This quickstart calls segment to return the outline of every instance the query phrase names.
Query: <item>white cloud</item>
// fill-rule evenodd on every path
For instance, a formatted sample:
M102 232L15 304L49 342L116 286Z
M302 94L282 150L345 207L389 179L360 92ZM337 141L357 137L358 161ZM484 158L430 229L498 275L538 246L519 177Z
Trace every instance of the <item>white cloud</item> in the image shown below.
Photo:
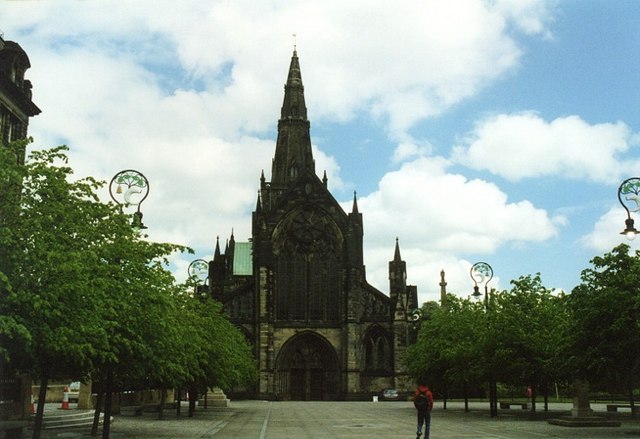
M494 184L479 179L469 180L462 175L447 173L448 162L441 158L423 157L404 164L398 171L390 172L383 177L377 191L357 201L364 218L366 264L369 268L368 279L379 288L386 289L387 263L393 255L394 237L399 236L404 259L412 261L410 278L428 282L419 284L429 289L438 284L431 279L444 267L435 267L445 262L460 280L459 273L469 269L470 264L461 258L468 255L491 254L501 246L541 242L554 238L567 220L562 216L550 217L545 210L537 208L529 201L508 202L507 195ZM404 255L415 254L410 259Z
M511 19L517 29L527 34L541 34L547 38L551 38L551 34L547 26L553 19L549 4L545 2L541 2L537 0L495 0L492 4L492 8L502 16Z
M507 202L507 195L494 184L480 180L468 180L462 175L446 173L447 162L440 158L425 158L404 164L398 171L387 173L380 182L379 190L358 202L367 212L367 230L374 230L374 236L385 236L381 232L388 229L388 224L393 224L400 230L411 231L412 237L433 249L442 250L466 249L469 253L494 251L496 247L508 241L541 241L553 237L557 232L557 223L561 218L550 219L545 211L535 208L529 201Z
M6 38L20 42L33 62L27 76L34 83L34 100L44 112L33 120L29 130L40 147L66 142L72 147L72 164L79 175L93 175L108 181L120 169L137 168L148 176L152 191L142 207L151 239L188 244L200 252L211 252L217 235L226 238L233 228L238 241L250 237L250 212L254 208L261 169L268 177L275 146L275 131L295 32L311 122L344 121L363 114L376 119L399 145L394 156L395 163L413 160L380 180L379 190L358 201L365 218L365 256L373 282L386 292L386 269L396 235L400 236L403 254L419 263L409 269L410 283L437 285L440 268L465 281L468 274L467 254L490 253L507 243L548 241L558 233L563 217L552 217L526 200L513 202L494 184L446 172L449 163L440 158L425 158L432 150L427 141L413 139L407 132L418 120L441 113L478 92L517 66L522 53L513 31L545 35L550 17L544 1L516 3L463 0L456 2L345 2L341 1L259 2L244 0L232 2L184 1L123 1L61 2L5 2L0 4ZM326 169L333 189L343 187L337 160L323 151L322 142L313 145L318 174ZM603 137L622 137L622 125L603 128ZM475 167L475 141L466 155ZM481 141L490 133L478 131ZM184 259L175 266L184 269ZM453 289L464 291L462 283Z
M411 1L395 4L381 1L357 2L326 1L321 4L308 0L292 4L288 2L182 2L177 14L173 2L153 1L130 3L111 1L59 4L45 4L31 7L39 11L24 24L34 27L39 41L64 47L66 38L73 38L73 44L109 51L112 56L126 57L179 70L212 86L226 87L225 95L239 103L260 100L262 109L278 101L272 83L283 81L283 71L293 33L298 33L298 41L313 114L318 118L328 117L346 119L363 110L389 119L391 132L402 133L418 120L441 112L473 94L517 65L521 52L507 29L510 22L528 33L544 33L549 17L544 1L527 1L526 5L505 7L503 1L492 5L479 0L463 0L454 3ZM249 118L260 129L265 129L270 113L264 112L259 119ZM6 8L16 23L22 22L22 7ZM227 66L228 83L215 81Z
M400 142L394 151L393 158L393 163L400 163L413 158L429 155L433 150L433 146L428 142L415 140L409 138Z
M548 122L533 112L515 114L499 115L478 122L474 129L454 151L453 159L474 169L486 170L510 180L517 181L521 179L553 175L576 179L583 179L606 183L620 179L626 173L638 168L640 163L637 159L623 162L621 156L639 141L627 125L621 122L590 125L578 116L568 116Z

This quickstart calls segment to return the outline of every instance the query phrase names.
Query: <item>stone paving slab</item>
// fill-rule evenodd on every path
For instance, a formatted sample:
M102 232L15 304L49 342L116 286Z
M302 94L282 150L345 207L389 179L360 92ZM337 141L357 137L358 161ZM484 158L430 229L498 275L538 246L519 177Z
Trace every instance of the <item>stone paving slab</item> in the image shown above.
M410 439L415 438L415 410L410 402L296 402L232 401L228 408L198 408L192 418L186 417L186 410L179 419L171 412L165 412L165 420L157 420L157 414L146 414L140 417L129 417L117 416L111 426L111 438L156 439L166 438L253 439L269 439L306 438L317 439L340 438L397 438ZM447 411L437 402L432 417L431 438L464 439L528 439L551 438L563 439L594 438L603 439L640 438L640 421L632 420L629 414L619 414L614 418L621 421L621 427L566 427L549 424L540 413L534 421L527 411L516 409L500 410L498 418L489 417L487 403L472 403L470 412L465 412L461 402L449 403ZM88 430L68 430L62 431L43 431L42 439L65 438L88 438ZM550 404L551 415L566 415L571 408L571 404ZM605 406L592 405L598 415L606 416Z

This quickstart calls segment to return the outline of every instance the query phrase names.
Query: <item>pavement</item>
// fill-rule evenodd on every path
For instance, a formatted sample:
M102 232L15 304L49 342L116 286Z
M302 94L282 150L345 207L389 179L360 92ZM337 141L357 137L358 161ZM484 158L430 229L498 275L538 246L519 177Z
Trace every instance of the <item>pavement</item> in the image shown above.
M182 416L177 417L174 411L165 411L163 420L157 420L157 414L149 413L138 417L116 416L111 425L111 438L158 439L162 438L267 439L308 438L318 439L337 438L415 438L415 410L410 402L276 402L251 400L247 401L231 401L227 408L198 408L191 419L186 415L188 410L182 409ZM548 413L542 412L542 403L537 406L539 413L534 417L527 411L516 409L500 410L497 418L490 418L487 403L477 402L471 403L469 412L465 412L463 402L448 402L446 411L441 402L436 402L432 415L431 439L475 439L498 438L504 439L575 438L591 438L608 439L640 437L640 420L632 420L629 412L615 415L607 414L605 404L591 404L595 415L621 421L620 427L570 427L554 425L547 422L547 418L567 416L571 409L571 404L551 402ZM74 438L89 437L89 428L44 430L41 439ZM55 409L47 408L44 413L54 413ZM29 430L24 437L32 436Z

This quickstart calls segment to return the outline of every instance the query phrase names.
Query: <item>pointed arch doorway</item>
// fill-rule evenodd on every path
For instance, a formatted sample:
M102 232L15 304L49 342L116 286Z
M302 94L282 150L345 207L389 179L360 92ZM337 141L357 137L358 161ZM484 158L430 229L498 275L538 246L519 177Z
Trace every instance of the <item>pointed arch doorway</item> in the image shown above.
M278 399L286 400L333 400L338 399L339 378L338 359L335 350L325 338L313 332L309 331L294 336L285 343L280 352L276 361L276 386Z

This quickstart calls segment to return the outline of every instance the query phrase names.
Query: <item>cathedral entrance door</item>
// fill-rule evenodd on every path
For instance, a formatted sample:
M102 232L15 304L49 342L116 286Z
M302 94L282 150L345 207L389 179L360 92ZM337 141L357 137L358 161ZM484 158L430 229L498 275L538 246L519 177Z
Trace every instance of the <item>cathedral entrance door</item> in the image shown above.
M337 356L332 346L322 337L312 332L306 332L291 338L283 347L276 362L276 374L277 380L276 385L278 397L282 399L299 400L326 400L337 399L338 393L338 381L339 377Z
M304 369L298 368L292 368L290 371L290 399L295 400L305 400L305 388L306 374Z

